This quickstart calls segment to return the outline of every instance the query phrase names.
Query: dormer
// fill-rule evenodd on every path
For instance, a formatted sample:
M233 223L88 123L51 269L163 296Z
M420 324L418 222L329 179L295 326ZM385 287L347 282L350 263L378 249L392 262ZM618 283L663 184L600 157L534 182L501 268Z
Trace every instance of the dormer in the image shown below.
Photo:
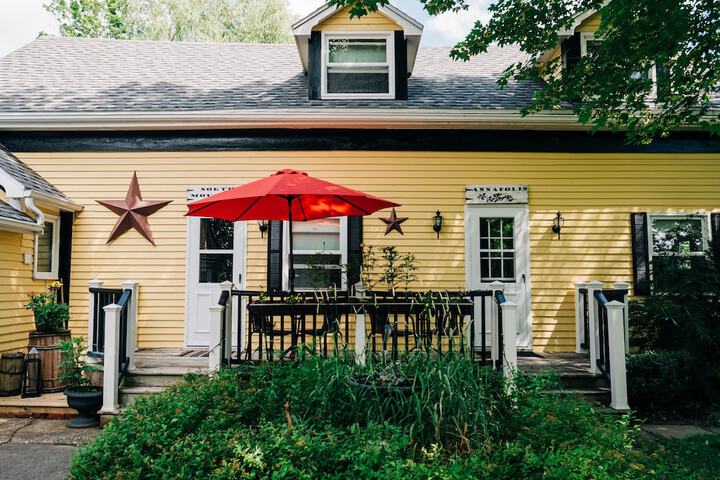
M349 7L339 8L327 4L293 25L293 33L303 67L308 79L308 98L312 100L367 99L407 100L407 80L412 73L423 28L421 24L391 5L385 6L360 18L350 18Z

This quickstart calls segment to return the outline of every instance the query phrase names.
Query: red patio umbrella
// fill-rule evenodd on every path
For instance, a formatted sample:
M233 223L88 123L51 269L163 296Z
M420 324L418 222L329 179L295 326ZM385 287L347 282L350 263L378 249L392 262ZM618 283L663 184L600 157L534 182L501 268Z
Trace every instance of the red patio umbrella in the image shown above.
M292 252L292 219L304 221L340 216L364 216L385 208L400 206L399 204L355 190L312 177L301 171L290 169L283 169L267 177L188 204L188 216L211 217L230 221L261 220L286 220L290 222L290 252ZM292 253L290 257L289 276L290 290L294 292L294 273Z

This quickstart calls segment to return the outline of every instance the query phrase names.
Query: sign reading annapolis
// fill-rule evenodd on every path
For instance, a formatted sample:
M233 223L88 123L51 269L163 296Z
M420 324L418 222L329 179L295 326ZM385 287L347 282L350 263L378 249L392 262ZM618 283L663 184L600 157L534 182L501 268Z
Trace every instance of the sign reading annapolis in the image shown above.
M466 204L528 204L528 185L466 185Z
M206 198L216 194L230 189L235 187L229 186L207 186L189 186L187 189L187 201L190 202Z

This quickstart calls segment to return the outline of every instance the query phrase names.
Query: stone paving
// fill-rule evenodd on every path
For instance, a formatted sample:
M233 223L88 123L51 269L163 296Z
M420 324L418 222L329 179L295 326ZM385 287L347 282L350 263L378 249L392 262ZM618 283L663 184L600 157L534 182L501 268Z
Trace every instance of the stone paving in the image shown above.
M69 460L72 452L77 446L87 442L100 433L100 428L82 429L72 429L67 427L67 420L38 419L22 418L0 418L0 476L0 480L19 480L44 479L51 480L64 478L68 473Z
M641 430L647 434L652 438L682 439L698 435L720 434L720 428L711 428L692 425L680 424L646 424L641 426Z

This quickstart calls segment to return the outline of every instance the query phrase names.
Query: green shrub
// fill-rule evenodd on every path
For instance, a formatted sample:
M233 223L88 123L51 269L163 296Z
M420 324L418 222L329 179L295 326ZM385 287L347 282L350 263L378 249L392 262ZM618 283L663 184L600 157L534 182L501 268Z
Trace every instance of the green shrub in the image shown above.
M697 406L701 399L697 397L693 382L696 361L689 353L682 351L664 351L660 350L637 353L629 355L627 360L628 384L628 389L630 404L636 409L643 412L676 412L687 411Z
M602 416L589 404L576 397L555 392L558 383L552 378L517 375L510 386L501 375L460 358L437 359L417 356L400 365L357 367L339 360L314 359L222 371L212 376L190 375L181 384L158 395L140 399L106 426L102 434L72 457L71 479L291 478L296 479L334 478L339 479L463 479L566 478L625 479L642 478L644 456L634 448L635 432L628 427L628 419ZM412 395L351 387L347 380L376 373L378 368L406 376L417 386Z
M720 245L716 245L704 256L693 257L691 264L685 257L667 256L654 266L654 287L652 296L632 301L630 309L631 348L639 353L630 355L628 359L628 385L631 405L645 415L656 415L656 410L691 413L698 408L711 409L720 397L720 282Z

